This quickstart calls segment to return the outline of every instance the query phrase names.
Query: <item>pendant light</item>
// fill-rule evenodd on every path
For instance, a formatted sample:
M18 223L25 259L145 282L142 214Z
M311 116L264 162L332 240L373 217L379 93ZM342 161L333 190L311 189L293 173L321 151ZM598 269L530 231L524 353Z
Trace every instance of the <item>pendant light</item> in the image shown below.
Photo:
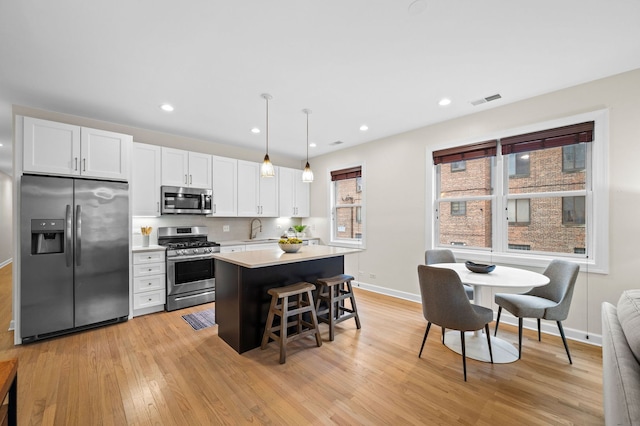
M266 93L261 95L266 101L266 152L260 171L260 177L275 177L275 172L273 164L270 161L268 153L269 131L269 101L273 97Z
M308 183L313 182L314 176L309 164L308 158L309 142L309 115L312 111L308 109L304 109L301 111L307 115L306 124L307 129L306 140L306 150L307 148L306 163L302 175L302 181Z

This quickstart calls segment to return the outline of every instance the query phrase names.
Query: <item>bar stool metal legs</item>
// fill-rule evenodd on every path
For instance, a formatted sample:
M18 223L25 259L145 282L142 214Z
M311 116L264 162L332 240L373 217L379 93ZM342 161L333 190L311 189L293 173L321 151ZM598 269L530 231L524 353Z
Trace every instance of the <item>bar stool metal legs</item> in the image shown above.
M270 339L278 342L280 350L280 364L286 363L286 343L314 334L318 348L322 343L318 325L318 321L314 305L312 292L315 288L313 284L303 282L299 283L282 287L269 289L268 292L272 297L260 349L265 349ZM295 326L296 332L288 335L288 329ZM274 320L276 316L280 317L279 323L274 326ZM304 317L305 312L311 318L311 322L307 321ZM294 321L289 321L289 317L295 317Z
M318 321L329 324L329 335L330 341L334 341L334 328L337 323L353 318L355 319L357 329L361 328L357 307L351 282L355 277L345 274L341 274L336 276L328 278L319 278L317 281L318 289L318 293L316 301L316 310L318 317ZM345 299L349 299L351 307L346 307L344 303ZM323 301L326 307L321 307Z

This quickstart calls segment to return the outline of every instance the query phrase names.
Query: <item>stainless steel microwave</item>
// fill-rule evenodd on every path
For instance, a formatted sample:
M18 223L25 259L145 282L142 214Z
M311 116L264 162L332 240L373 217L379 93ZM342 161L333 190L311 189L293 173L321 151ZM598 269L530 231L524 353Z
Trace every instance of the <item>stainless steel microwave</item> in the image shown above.
M212 213L212 189L187 188L183 187L161 186L161 214L180 214L203 215Z

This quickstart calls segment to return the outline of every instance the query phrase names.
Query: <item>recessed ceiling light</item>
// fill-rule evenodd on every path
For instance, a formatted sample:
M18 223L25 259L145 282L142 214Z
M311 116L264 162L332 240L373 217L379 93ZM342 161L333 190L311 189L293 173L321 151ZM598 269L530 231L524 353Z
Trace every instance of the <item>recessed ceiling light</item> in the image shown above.
M441 106L446 106L450 104L451 104L451 100L448 98L442 98L439 102L438 104Z
M316 143L311 142L309 145L309 147L314 148L317 146Z
M369 129L368 126L363 124L363 125L360 126L360 130L363 131L367 131Z
M0 147L4 146L2 145L4 144L0 143Z
M260 129L256 127L255 127L251 129L251 132L255 134L256 134L260 133Z
M160 106L161 109L166 112L170 112L174 111L174 107L172 105L165 103Z

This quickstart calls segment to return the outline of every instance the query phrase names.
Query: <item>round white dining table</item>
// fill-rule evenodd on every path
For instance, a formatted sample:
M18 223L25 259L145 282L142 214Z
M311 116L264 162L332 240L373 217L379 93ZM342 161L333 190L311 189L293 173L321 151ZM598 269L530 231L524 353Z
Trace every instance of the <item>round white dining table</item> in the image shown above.
M429 266L451 269L457 273L464 284L471 285L474 290L474 303L482 306L491 307L492 303L490 287L519 289L523 292L531 288L545 285L549 283L549 278L542 274L522 269L497 265L491 273L475 273L467 269L464 263L438 263ZM466 356L481 361L490 362L489 352L486 335L479 331L465 334L465 342ZM505 340L491 336L491 344L494 363L509 363L518 360L518 351L516 347ZM445 345L452 350L460 354L462 353L460 335L459 331L450 331L445 334Z

